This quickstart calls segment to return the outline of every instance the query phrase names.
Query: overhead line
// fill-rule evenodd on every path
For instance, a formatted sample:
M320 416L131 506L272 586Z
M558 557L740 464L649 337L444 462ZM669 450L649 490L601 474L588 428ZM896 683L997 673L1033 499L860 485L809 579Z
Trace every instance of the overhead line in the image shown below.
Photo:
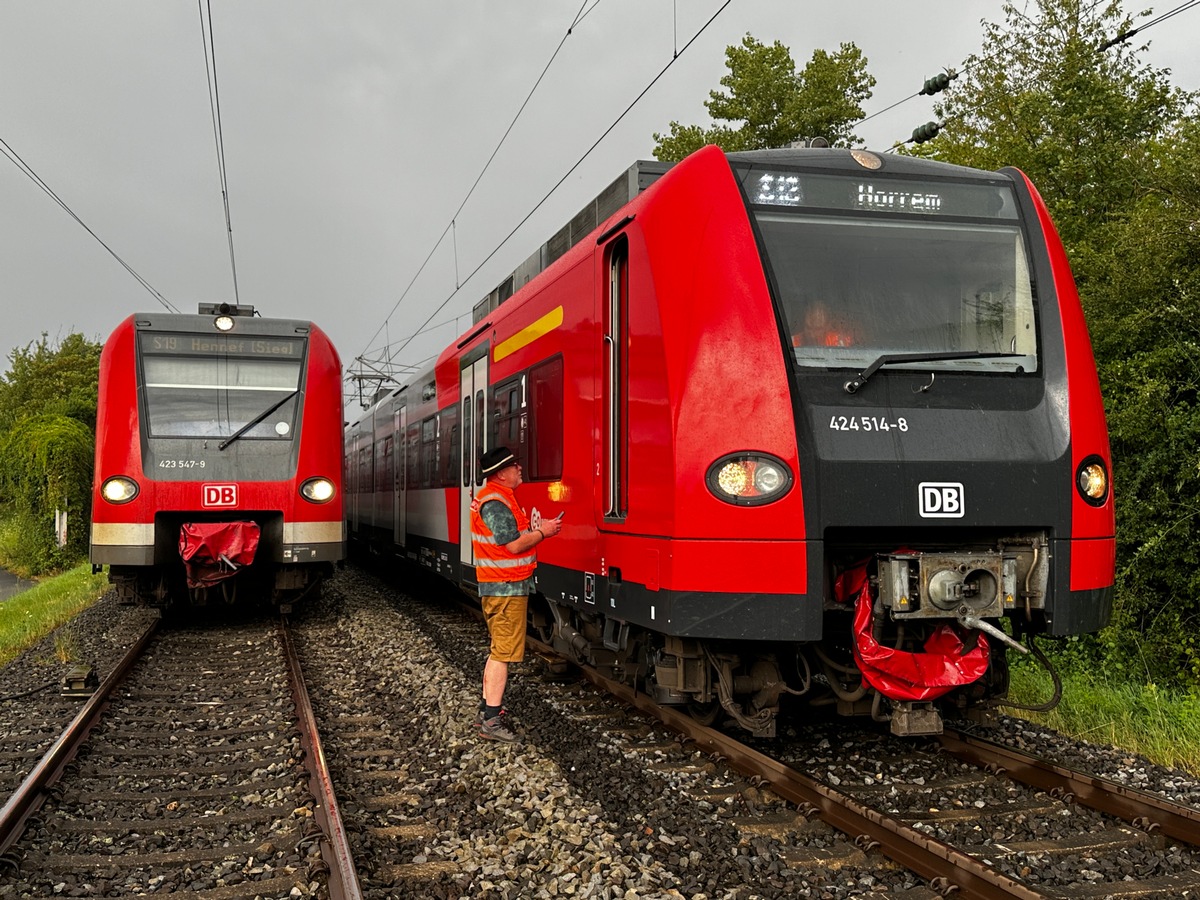
M680 57L707 29L733 1L726 0L721 6L684 46L675 53L672 58L601 135L501 241L468 275L464 280L464 284L470 281L504 246L586 159L654 86ZM418 331L409 337L395 352L397 354L403 351L415 337L459 292L460 288L456 287L454 291L447 297L419 327Z
M573 33L573 29L599 4L600 0L595 0L591 7L586 9L588 0L584 0L565 33L503 134L477 177L467 192L451 219L450 223L436 241L414 276L398 299L380 327L367 342L368 348L406 297L420 275L434 255L449 231L453 229L456 221L503 145L568 38ZM458 286L456 269L456 290Z
M198 0L198 7L204 51L210 104L224 212L226 224L235 303L240 302L237 278L228 189L228 184L223 141L223 131L220 114L219 91L216 68L215 49L212 27L211 0ZM205 8L206 1L208 10L207 27L206 31Z
M169 311L178 313L180 311L124 260L84 222L12 148L0 137L0 151L11 161L46 194L51 198L86 231L162 305Z

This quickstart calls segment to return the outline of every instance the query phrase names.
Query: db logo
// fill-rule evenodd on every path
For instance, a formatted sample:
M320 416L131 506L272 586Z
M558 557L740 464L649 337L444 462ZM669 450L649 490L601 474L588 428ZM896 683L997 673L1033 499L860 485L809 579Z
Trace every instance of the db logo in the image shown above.
M927 518L954 518L963 517L965 509L964 491L962 483L948 483L924 482L919 484L919 494L920 516Z
M238 492L236 484L202 484L202 507L236 507L238 503Z

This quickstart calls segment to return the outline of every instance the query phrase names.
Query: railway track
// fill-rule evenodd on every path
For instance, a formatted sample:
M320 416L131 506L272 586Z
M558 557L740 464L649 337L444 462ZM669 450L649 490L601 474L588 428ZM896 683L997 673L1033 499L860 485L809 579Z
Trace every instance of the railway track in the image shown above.
M200 897L315 896L358 897L353 863L339 846L340 825L323 760L319 738L312 729L307 696L285 629L267 621L247 624L148 631L82 708L0 810L0 893L42 893L75 896L115 893L173 892Z
M805 725L803 740L781 739L751 747L616 685L607 694L561 674L561 663L533 655L517 668L509 691L524 741L514 747L479 740L472 725L485 642L482 625L436 603L409 601L363 575L350 575L332 585L332 600L304 612L284 639L266 624L163 635L118 688L86 742L15 849L19 870L0 873L0 895L172 890L204 897L281 896L379 897L568 894L599 897L859 897L878 891L907 900L944 896L1054 898L1185 897L1197 891L1196 810L1078 773L1067 783L1064 769L960 733L921 743L829 725ZM287 678L302 668L313 689L311 700Z
M1177 898L1200 895L1200 810L966 734L947 730L931 752L890 736L871 736L858 760L862 768L825 759L826 778L812 776L812 757L786 760L792 749L782 742L768 753L754 749L737 738L699 724L691 718L590 670L581 670L588 680L625 703L663 722L689 742L796 805L805 821L815 815L854 840L856 847L873 849L926 878L934 892L981 898L1106 898ZM1045 823L1055 820L1071 823L1047 837Z

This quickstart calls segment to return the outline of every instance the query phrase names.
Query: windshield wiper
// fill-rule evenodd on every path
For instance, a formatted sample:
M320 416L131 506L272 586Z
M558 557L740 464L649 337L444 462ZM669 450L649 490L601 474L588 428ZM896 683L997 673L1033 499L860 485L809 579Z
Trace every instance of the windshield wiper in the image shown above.
M853 394L866 383L869 378L883 366L901 363L966 359L982 359L1016 357L1025 356L1026 354L1011 352L961 351L944 351L942 352L917 352L881 355L854 379L844 384L844 390L848 393Z
M232 435L218 445L218 449L222 451L281 407L289 400L299 393L299 389L295 389L239 429Z

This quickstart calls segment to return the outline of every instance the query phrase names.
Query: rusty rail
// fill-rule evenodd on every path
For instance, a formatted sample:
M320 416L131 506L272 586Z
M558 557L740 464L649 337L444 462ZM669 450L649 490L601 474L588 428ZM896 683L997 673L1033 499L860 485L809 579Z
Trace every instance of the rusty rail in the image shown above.
M8 852L20 836L27 820L39 808L45 797L46 788L58 780L64 767L74 758L83 742L98 720L109 697L142 654L161 621L160 617L155 617L143 633L109 675L86 702L39 762L13 793L0 811L0 857Z
M301 739L306 748L305 762L310 774L310 788L317 799L316 815L324 836L321 847L323 856L329 868L329 891L331 900L362 900L362 892L339 806L301 666L287 628L286 620L281 620L279 629L290 672L292 691L299 721Z

